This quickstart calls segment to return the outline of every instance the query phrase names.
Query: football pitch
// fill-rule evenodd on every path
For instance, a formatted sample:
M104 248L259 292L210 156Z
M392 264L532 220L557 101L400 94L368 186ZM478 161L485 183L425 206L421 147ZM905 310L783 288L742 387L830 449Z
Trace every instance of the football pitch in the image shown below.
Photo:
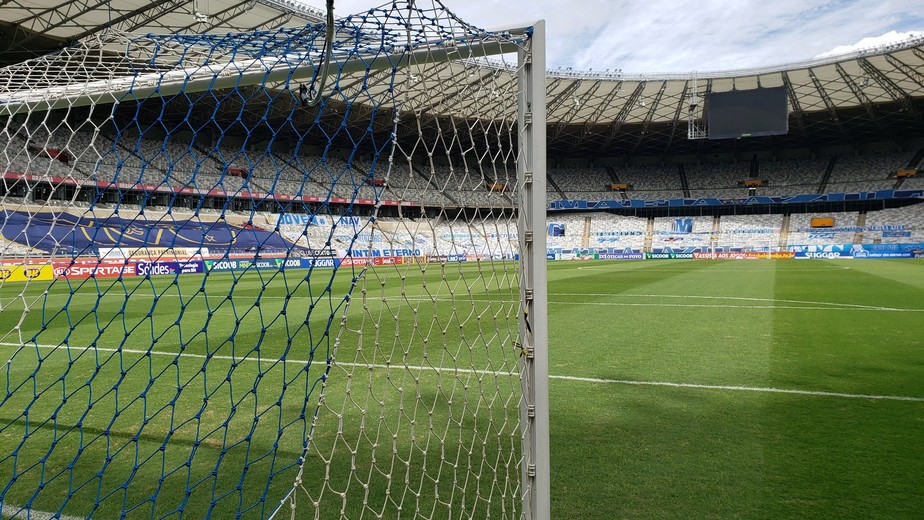
M2 491L4 503L48 511L67 498L64 514L75 515L150 517L178 511L265 516L295 479L303 434L316 409L321 385L337 403L317 409L317 451L309 453L304 482L325 481L319 500L337 518L348 494L351 519L398 503L422 517L499 517L514 509L519 489L496 475L517 478L518 441L516 324L518 292L515 263L429 267L426 273L378 268L356 283L351 270L307 272L218 274L116 281L98 280L68 287L66 283L0 286L4 402L0 410L0 476L18 475ZM918 518L924 507L924 262L918 260L560 262L549 264L552 518ZM491 485L431 476L481 472L470 454L476 446L490 463ZM398 469L363 471L382 462L380 443L392 440ZM430 368L412 370L414 381L394 382L393 363ZM468 509L449 509L433 492L461 497ZM393 405L411 397L424 405L412 414ZM407 424L430 423L429 433L404 436ZM464 366L465 371L448 376L436 369ZM334 347L339 348L329 374L323 371ZM327 466L323 462L334 452L348 456ZM20 349L21 342L38 334L38 344ZM407 387L438 389L409 396ZM361 377L354 365L376 366ZM366 409L381 426L366 426ZM399 499L397 482L413 491ZM195 451L197 468L184 464ZM366 394L350 392L361 381ZM123 490L125 480L143 484ZM279 363L281 356L304 363Z

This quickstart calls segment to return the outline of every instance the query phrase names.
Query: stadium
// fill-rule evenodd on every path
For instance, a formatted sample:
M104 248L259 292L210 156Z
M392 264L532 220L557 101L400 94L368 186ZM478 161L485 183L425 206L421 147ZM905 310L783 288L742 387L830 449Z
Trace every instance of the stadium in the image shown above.
M924 139L924 38L822 59L744 70L632 76L617 72L546 70L544 23L488 31L468 24L440 3L399 2L340 18L293 1L31 2L0 5L0 204L0 505L2 518L918 518L924 503Z

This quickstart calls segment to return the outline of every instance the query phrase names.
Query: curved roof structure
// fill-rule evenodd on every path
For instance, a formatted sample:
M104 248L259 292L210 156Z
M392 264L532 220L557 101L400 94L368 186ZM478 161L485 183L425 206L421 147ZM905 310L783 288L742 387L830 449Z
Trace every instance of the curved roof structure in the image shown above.
M697 154L743 148L811 147L882 140L924 139L924 37L898 44L830 58L748 70L631 76L615 72L548 71L549 154L570 157L604 154L613 156ZM23 61L111 29L134 33L220 33L303 26L321 21L325 14L294 0L11 0L0 5L0 63L7 64ZM703 117L703 98L707 93L783 86L788 90L791 132L785 136L719 141L687 140L687 124ZM494 72L506 70L501 63Z
M7 64L30 59L109 29L130 33L220 33L274 29L282 26L295 27L323 21L325 14L302 3L290 0L12 0L0 4L0 63Z

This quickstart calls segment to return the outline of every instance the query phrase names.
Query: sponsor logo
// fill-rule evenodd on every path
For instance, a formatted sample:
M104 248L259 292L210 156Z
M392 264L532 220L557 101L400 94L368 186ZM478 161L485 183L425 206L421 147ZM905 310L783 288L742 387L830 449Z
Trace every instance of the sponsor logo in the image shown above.
M693 259L695 254L691 253L669 253L663 252L661 253L646 253L646 259Z
M333 268L344 263L344 262L338 259L330 258L319 258L315 259L303 259L302 267L310 268L310 267ZM352 265L365 265L366 259L357 259L362 260L362 264L358 263Z
M283 214L276 214L273 216L277 224L282 225L315 226L327 226L329 223L326 216L320 216L304 214L292 214L287 213Z
M641 260L646 257L641 253L599 253L599 259L604 260Z
M12 270L10 269L4 268L0 268L0 280L6 280L11 278L12 276Z
M736 260L741 259L745 259L749 258L746 253L742 252L714 252L712 253L693 253L694 259L710 259L714 260L719 259L732 259Z
M548 223L548 236L553 237L561 237L565 236L565 224L559 223Z
M676 218L673 222L671 231L675 233L692 233L693 229L693 218Z
M420 256L422 252L418 249L351 249L343 256L348 256L360 258L373 257L413 256Z
M199 273L203 272L202 263L197 261L195 262L187 262L179 264L181 272L185 274L194 273Z
M290 258L286 259L280 258L276 258L275 263L277 268L298 268L302 267L302 259Z
M744 259L748 260L759 259L794 259L795 253L790 251L782 252L777 251L771 252L748 251L746 252L709 252L693 253L694 259L705 259L740 260Z
M136 275L136 264L110 263L79 263L73 264L61 262L62 263L55 263L53 272L55 277L64 277L74 279L97 278L113 278L126 275Z
M856 250L852 253L854 258L874 259L889 258L916 258L915 254L912 252L871 252L863 250Z
M340 265L349 267L356 266L365 266L372 265L372 258L363 258L345 257L340 260ZM326 259L317 259L320 260L328 260Z
M819 252L818 251L814 252L805 252L804 254L806 258L827 259L842 258L841 253L836 251L823 251Z
M154 276L172 274L179 269L174 269L168 262L150 262L140 261L136 263L136 275L149 277Z
M235 269L239 269L238 261L234 260L219 260L217 261L206 261L205 263L207 271L226 271Z

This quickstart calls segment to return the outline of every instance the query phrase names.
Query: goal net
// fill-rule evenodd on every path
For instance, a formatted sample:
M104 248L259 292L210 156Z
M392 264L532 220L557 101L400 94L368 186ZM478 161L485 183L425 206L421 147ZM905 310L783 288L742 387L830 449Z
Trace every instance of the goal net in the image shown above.
M521 518L534 464L530 459L523 388L530 387L523 336L519 208L524 206L518 106L524 94L522 74L532 44L530 31L486 32L461 21L438 3L399 2L338 20L328 50L325 25L226 35L138 35L109 31L43 57L0 69L0 359L0 500L3 517L194 518Z

